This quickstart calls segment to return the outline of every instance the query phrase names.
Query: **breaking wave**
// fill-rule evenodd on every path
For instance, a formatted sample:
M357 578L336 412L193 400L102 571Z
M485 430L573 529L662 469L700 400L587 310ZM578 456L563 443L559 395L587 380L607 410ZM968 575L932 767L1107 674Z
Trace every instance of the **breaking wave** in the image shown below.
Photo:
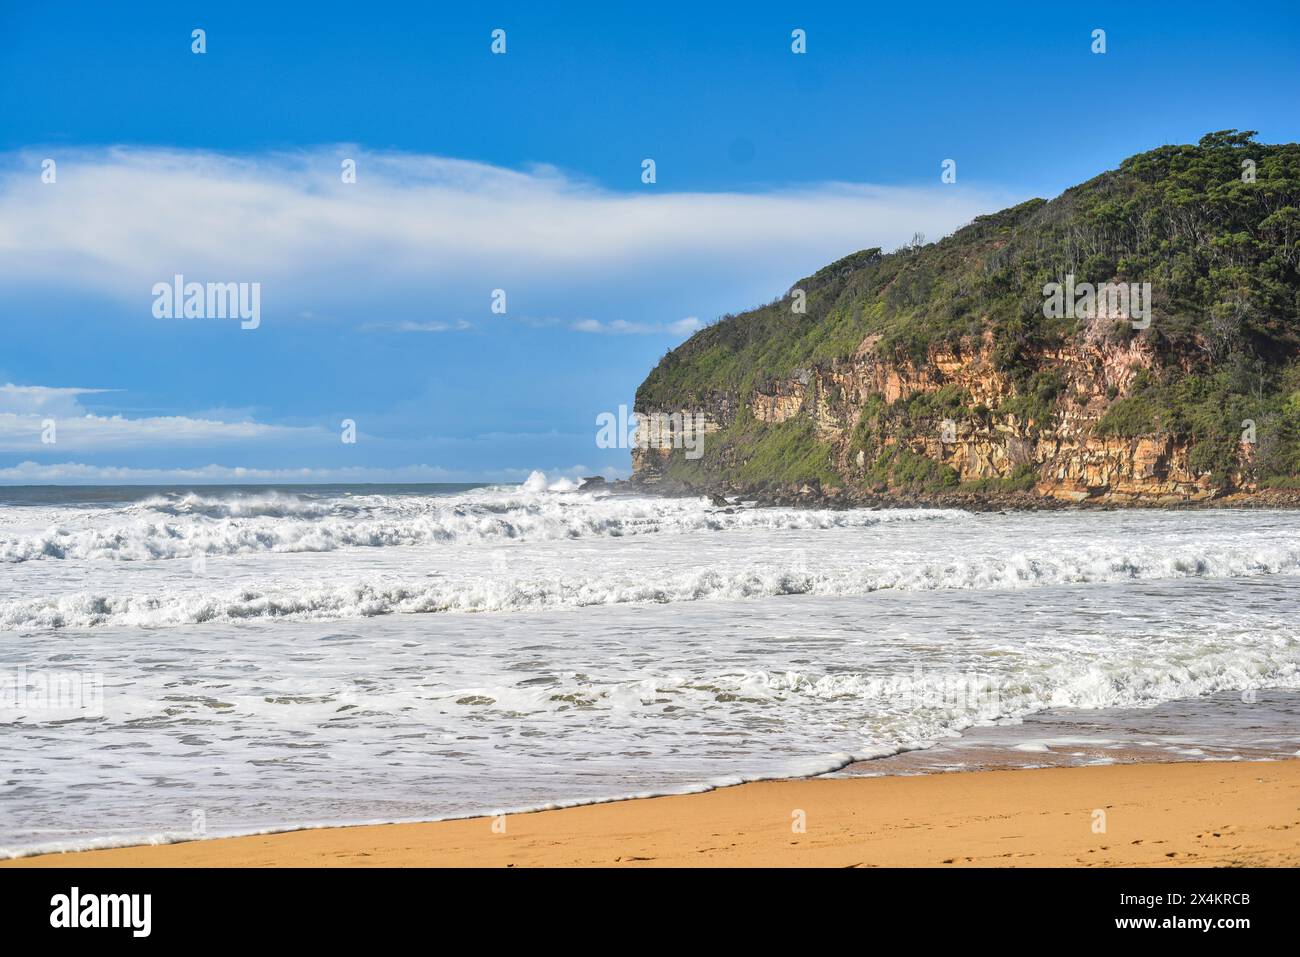
M200 516L210 518L248 518L261 517L284 518L318 518L352 510L335 502L308 499L276 493L261 495L222 497L207 497L192 493L179 496L158 496L141 501L134 509L176 516Z
M1122 555L1099 547L1079 548L1065 555L978 556L935 563L919 560L823 570L772 565L730 570L710 567L640 578L628 572L570 578L451 577L416 582L379 580L326 584L289 582L263 590L246 588L214 593L179 592L166 595L114 595L80 592L53 598L24 599L0 603L0 629L124 626L159 626L268 619L312 620L349 619L395 614L510 612L607 605L753 599L789 595L858 596L889 588L906 591L1010 589L1061 585L1189 578L1227 578L1295 573L1300 567L1300 549L1260 546L1243 548L1191 546L1170 549L1144 546Z
M538 541L745 529L802 530L867 527L885 522L958 520L968 514L957 510L843 510L718 508L698 500L660 500L620 496L514 490L454 498L379 496L319 500L273 495L231 499L188 495L180 499L154 498L114 513L97 528L89 517L49 527L38 533L0 537L0 564L43 560L91 560L146 561L273 552L327 552L350 547L384 547L442 543L469 544L515 540Z

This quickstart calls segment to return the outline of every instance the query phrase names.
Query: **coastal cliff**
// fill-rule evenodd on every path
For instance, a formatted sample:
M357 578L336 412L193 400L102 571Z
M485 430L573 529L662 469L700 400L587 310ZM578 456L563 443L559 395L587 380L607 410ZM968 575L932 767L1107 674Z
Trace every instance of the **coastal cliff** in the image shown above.
M802 280L775 302L712 324L666 355L637 391L636 412L700 423L698 446L685 448L665 429L633 453L634 481L668 490L861 500L982 500L990 502L1162 504L1244 498L1292 499L1300 476L1300 145L1259 145L1248 132L1208 134L1197 146L1171 146L1144 153L1049 202L1034 200L976 221L937 243L914 242L891 254L864 249Z

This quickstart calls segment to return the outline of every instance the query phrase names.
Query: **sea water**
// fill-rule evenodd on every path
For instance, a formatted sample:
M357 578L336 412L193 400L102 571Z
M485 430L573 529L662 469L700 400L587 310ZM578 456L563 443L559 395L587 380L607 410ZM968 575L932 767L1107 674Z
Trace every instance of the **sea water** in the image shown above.
M1248 510L973 513L945 509L849 510L718 507L706 501L584 491L537 475L520 487L420 486L102 489L0 489L0 854L186 839L329 824L433 819L701 789L748 780L874 767L926 748L934 770L969 766L961 743L978 742L1023 765L1043 764L1045 752L1104 762L1106 747L1154 747L1187 759L1267 759L1293 755L1300 746L1295 691L1300 689L1300 512ZM1170 725L1142 728L1143 713Z

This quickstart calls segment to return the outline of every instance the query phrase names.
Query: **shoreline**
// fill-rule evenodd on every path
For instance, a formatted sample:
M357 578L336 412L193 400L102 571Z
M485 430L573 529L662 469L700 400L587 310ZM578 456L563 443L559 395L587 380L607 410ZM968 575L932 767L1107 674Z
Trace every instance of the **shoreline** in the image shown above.
M956 489L927 491L868 490L846 486L823 486L818 482L783 485L737 485L723 481L695 484L662 475L651 473L613 481L597 477L583 478L579 490L676 498L710 498L717 507L739 507L743 502L755 507L794 507L844 509L954 508L974 512L1032 512L1129 510L1188 511L1224 509L1285 511L1300 509L1300 489L1284 488L1241 489L1193 495L1101 490L1078 491L1060 495L1028 490L997 490L981 491Z
M310 828L260 835L29 856L0 862L0 867L523 866L1294 866L1300 863L1300 760L1213 761L968 771L910 776L822 777L748 783L685 795L638 798L509 815L419 823Z
M1231 691L1190 699L1176 699L1148 707L1103 709L1081 712L1071 709L1040 711L1021 719L974 726L955 737L872 757L828 753L826 767L747 777L725 775L679 788L612 793L601 796L554 800L492 813L509 817L607 804L696 795L756 783L781 783L842 778L870 778L1141 764L1269 762L1300 758L1300 737L1247 735L1244 739L1233 730L1244 723L1300 728L1300 691L1273 689L1248 697ZM185 830L129 833L0 850L0 864L39 857L282 835L303 831L438 824L487 818L482 810L434 816L317 820L300 823L270 823L229 829L223 834L198 837Z

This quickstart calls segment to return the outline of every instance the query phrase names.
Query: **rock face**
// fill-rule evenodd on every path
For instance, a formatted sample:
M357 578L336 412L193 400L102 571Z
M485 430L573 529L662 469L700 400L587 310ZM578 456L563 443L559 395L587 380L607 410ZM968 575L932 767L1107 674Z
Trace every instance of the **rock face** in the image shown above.
M1116 504L1203 501L1255 489L1246 473L1236 474L1230 484L1217 483L1188 466L1189 446L1165 435L1128 438L1096 436L1096 425L1113 403L1129 395L1137 371L1153 367L1157 358L1148 341L1139 338L1117 343L1100 334L1088 335L1069 347L1036 357L1039 368L1057 374L1061 385L1048 423L1040 423L1003 409L1018 394L1011 378L996 370L989 337L960 349L932 349L923 362L885 360L874 352L874 337L867 338L852 357L800 370L747 395L713 394L702 397L706 436L731 428L738 410L747 407L754 420L770 427L800 419L810 423L818 440L828 445L831 466L850 489L870 488L868 470L873 458L854 444L854 428L871 401L888 405L950 386L963 390L974 405L955 412L940 426L883 435L880 443L887 448L897 444L954 470L959 484L1032 475L1032 483L1025 483L1035 495L1062 501ZM680 450L662 443L633 451L634 472L639 482L659 482ZM717 465L701 484L738 487ZM1250 446L1242 445L1242 459L1249 459ZM687 411L639 409L642 413Z

